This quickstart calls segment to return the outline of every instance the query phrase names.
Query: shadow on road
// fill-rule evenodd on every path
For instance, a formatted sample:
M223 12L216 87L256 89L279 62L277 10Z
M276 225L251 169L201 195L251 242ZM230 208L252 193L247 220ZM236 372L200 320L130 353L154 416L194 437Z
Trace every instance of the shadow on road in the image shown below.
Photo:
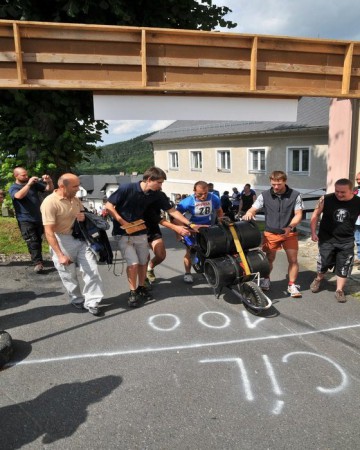
M1 437L1 447L8 450L19 449L42 436L42 444L49 444L70 436L87 420L88 413L87 409L92 404L100 401L107 396L122 383L122 378L117 376L106 376L89 381L68 383L50 388L32 400L6 406L0 409Z

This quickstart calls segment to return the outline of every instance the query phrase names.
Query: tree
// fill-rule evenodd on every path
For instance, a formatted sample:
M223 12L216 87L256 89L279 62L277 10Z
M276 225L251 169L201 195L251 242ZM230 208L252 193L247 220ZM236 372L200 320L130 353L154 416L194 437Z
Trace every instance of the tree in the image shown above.
M27 91L5 90L0 92L0 160L2 164L0 170L0 178L10 180L12 169L18 165L24 165L34 176L47 172L56 177L61 172L68 171L87 156L97 152L96 143L101 141L101 132L107 128L107 122L94 120L92 109L92 96L90 92L80 91ZM37 0L2 0L0 7L0 19L56 22L158 27L192 29L211 30L218 26L232 28L237 24L225 20L223 16L232 11L228 8L213 5L211 0Z

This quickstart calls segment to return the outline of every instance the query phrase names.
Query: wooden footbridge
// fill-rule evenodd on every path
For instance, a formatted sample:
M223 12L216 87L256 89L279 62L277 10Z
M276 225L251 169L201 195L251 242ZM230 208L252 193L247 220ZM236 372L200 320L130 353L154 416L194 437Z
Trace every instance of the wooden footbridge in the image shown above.
M87 90L112 94L133 93L145 95L193 95L216 96L295 98L302 96L318 96L352 98L360 98L360 42L333 40L250 35L222 32L211 32L184 30L35 22L0 20L0 89L38 89Z

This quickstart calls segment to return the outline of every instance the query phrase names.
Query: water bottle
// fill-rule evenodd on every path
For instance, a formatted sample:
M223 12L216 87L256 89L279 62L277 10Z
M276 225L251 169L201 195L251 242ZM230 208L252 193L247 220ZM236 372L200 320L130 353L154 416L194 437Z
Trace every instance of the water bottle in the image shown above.
M191 237L189 236L185 236L184 235L183 240L185 244L186 245L190 247L194 245L194 243Z

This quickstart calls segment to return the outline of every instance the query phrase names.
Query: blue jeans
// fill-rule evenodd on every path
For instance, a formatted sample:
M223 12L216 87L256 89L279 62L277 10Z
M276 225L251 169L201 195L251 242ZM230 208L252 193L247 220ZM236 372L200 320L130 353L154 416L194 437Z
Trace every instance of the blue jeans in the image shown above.
M357 259L359 259L360 261L360 225L355 225L355 234L354 232L355 241L357 248Z

